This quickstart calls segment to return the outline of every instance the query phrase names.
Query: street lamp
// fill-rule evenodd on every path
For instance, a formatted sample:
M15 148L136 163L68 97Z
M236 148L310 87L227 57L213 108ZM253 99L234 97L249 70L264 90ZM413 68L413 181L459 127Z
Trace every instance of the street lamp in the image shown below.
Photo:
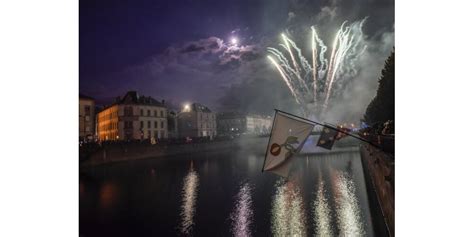
M190 105L189 104L185 104L183 110L185 112L190 112Z

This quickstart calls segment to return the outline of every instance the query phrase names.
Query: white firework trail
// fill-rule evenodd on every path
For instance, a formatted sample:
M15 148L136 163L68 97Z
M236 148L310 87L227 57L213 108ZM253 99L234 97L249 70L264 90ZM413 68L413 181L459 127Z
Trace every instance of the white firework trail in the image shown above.
M317 47L315 38L316 36L316 31L313 26L312 28L311 26L312 34L312 65L315 70L312 70L313 74L313 97L315 104L317 100L317 71L318 73L317 66Z
M331 99L334 95L334 91L340 88L348 80L356 76L358 72L357 61L365 51L366 47L363 43L364 36L362 28L367 18L348 25L345 21L336 33L332 46L330 55L326 58L326 52L328 48L319 36L315 27L311 27L311 59L310 63L304 56L301 50L294 41L284 34L282 34L283 44L279 44L284 50L283 52L269 46L268 51L272 56L268 56L272 63L277 69L290 90L297 103L301 105L303 112L306 116L312 114L316 116L320 113L326 110ZM285 55L290 55L288 59Z
M297 103L300 104L302 104L301 103L298 98L299 98L296 93L294 89L293 88L292 84L291 84L286 76L285 72L281 69L280 65L270 56L267 57L271 60L271 61L277 68L285 82L290 90L292 94L295 98Z

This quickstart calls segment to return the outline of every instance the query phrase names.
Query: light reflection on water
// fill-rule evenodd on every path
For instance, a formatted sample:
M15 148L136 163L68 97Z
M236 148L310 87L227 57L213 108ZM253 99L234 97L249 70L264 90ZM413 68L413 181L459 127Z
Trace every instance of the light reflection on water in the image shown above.
M112 183L105 183L101 186L100 191L100 206L104 209L109 209L113 207L116 203L118 200L117 194L118 195L117 185Z
M232 225L232 232L233 236L244 237L251 236L251 227L253 219L252 199L251 194L253 189L248 183L244 183L240 188L239 192L237 195L237 199L236 204L233 211L231 215Z
M291 180L285 181L284 179L280 179L276 182L275 186L277 190L273 198L271 213L271 224L272 234L275 236L306 236L306 222L304 204L299 188L295 182Z
M331 170L331 179L333 183L333 187L334 196L336 207L337 218L338 227L340 231L340 236L365 236L365 233L361 215L360 208L355 192L355 187L354 182L349 176L347 172L343 172L339 171Z
M375 235L371 218L362 168L358 151L310 155L294 159L292 173L296 178L287 181L271 173L262 173L263 154L255 153L243 149L236 153L224 152L174 157L174 159L153 159L98 167L85 173L81 178L79 191L81 212L80 233L86 236L145 236L149 235L168 236L224 236L228 235L243 236L353 236L362 235L371 237Z
M327 198L326 199L327 192L325 188L325 183L322 178L320 174L318 188L316 194L316 198L313 203L314 205L313 209L314 213L314 222L316 229L316 236L334 236L331 227L331 210L329 206Z
M195 207L198 189L199 187L199 177L196 171L194 171L193 164L191 161L191 166L188 173L184 179L182 191L182 197L181 214L180 212L181 220L181 224L180 229L182 234L189 234L192 232L192 228L194 224L194 216L196 207Z

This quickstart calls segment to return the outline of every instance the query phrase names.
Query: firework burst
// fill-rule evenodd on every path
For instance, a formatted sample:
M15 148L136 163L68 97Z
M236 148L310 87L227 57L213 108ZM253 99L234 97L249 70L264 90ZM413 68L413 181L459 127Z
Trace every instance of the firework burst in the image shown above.
M337 32L332 45L329 58L326 58L326 52L328 48L319 36L315 27L311 27L311 55L312 59L309 63L296 43L284 34L282 34L282 38L283 44L279 45L285 50L279 51L278 49L270 47L266 49L270 54L268 57L273 65L276 67L285 83L288 87L297 104L301 105L302 112L305 116L319 118L321 114L326 111L332 98L336 96L343 84L356 76L358 72L357 61L366 49L366 45L362 45L363 35L362 28L365 22L366 18L360 21L348 25L347 21L343 23Z

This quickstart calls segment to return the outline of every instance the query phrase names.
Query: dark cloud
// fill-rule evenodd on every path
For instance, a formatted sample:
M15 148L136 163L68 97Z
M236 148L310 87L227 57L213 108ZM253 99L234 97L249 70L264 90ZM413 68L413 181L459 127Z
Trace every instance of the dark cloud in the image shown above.
M257 60L262 53L261 48L255 45L242 45L238 46L225 43L223 39L216 37L210 37L202 39L176 44L165 49L162 53L151 56L148 60L107 76L106 82L110 85L106 88L95 87L96 93L104 93L111 90L117 91L119 95L131 88L159 98L171 99L177 103L187 101L196 101L208 104L212 107L216 107L218 99L226 93L224 89L233 84L240 83L244 80L251 77L255 71L252 61Z
M200 51L204 50L206 48L196 45L197 44L192 44L188 46L181 51L181 53L187 53L191 52Z

